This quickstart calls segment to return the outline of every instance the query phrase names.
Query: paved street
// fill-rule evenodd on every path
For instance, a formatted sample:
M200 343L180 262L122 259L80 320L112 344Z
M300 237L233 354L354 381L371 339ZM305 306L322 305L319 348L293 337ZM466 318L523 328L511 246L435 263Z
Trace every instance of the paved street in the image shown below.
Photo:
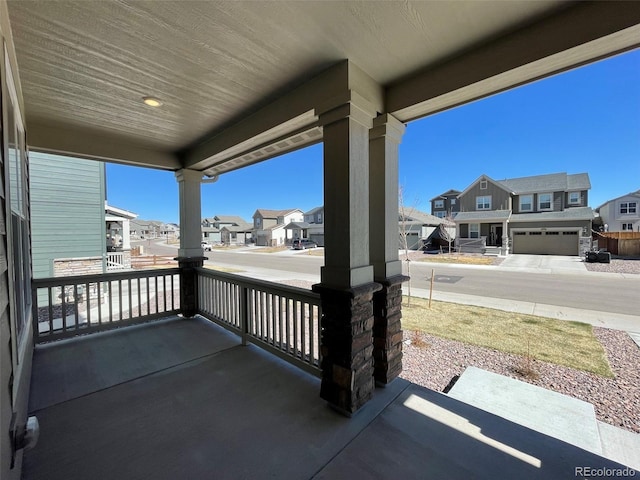
M543 262L538 268L507 266L472 266L411 262L411 287L417 290L428 291L433 268L435 275L434 292L444 295L457 295L499 299L534 304L550 305L603 312L611 312L632 317L640 313L640 275L623 275L591 272L575 269L556 269ZM260 278L269 279L270 274L277 278L286 278L319 281L323 257L308 255L307 251L274 253L253 253L254 246L246 249L228 250L216 250L207 253L208 263L258 273ZM151 252L161 255L177 255L177 247L161 244L150 244Z

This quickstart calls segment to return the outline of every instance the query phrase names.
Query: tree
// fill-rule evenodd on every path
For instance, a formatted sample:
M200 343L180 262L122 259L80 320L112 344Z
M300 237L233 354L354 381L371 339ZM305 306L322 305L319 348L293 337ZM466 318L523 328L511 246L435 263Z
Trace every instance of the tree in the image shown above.
M411 260L409 254L408 236L410 232L410 226L408 229L408 219L413 215L417 208L418 200L414 201L411 207L406 207L404 200L404 188L401 184L399 187L399 196L398 200L399 208L400 234L400 247L405 251L405 260L407 267L407 275L409 279L407 282L407 304L410 305L411 295L411 279L410 264Z

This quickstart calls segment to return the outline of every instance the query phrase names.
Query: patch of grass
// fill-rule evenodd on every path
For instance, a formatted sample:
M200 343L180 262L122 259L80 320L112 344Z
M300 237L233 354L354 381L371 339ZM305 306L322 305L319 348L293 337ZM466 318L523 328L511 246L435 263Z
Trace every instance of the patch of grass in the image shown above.
M324 248L316 248L314 249L309 249L302 251L306 254L310 256L324 256Z
M528 355L532 358L594 373L608 377L613 377L604 349L594 336L591 325L572 321L564 321L474 306L432 301L432 309L428 309L428 300L413 297L409 306L403 305L403 326L405 330L416 330L444 338L524 356Z
M204 268L222 272L231 273L238 273L246 271L244 270L231 267L227 267L216 265L206 265L205 263Z
M252 250L253 252L264 253L274 253L284 251L288 249L290 247L284 246L276 246L274 247L262 247L256 248Z
M425 255L417 260L418 262L439 263L459 264L476 265L492 265L495 260L491 257L468 256L458 255L450 255Z

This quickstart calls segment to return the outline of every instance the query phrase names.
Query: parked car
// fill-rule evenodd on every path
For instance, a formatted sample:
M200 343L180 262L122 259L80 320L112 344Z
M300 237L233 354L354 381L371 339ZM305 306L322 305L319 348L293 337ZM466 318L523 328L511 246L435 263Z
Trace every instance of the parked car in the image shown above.
M312 241L308 239L295 239L292 244L293 248L297 250L311 248L315 248L318 246L317 243Z
M205 241L202 241L201 244L202 249L205 251L212 251L212 245Z

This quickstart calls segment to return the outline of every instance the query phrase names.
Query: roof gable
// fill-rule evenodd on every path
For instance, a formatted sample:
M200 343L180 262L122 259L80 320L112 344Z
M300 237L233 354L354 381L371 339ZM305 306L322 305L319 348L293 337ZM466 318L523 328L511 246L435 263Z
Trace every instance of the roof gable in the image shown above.
M432 201L445 198L448 196L458 196L461 192L455 189L451 189L431 199L430 201Z
M477 179L473 182L462 192L458 196L459 198L463 196L471 190L474 186L478 184L482 181L485 180L492 183L494 185L510 194L513 193L509 188L501 183L494 180L488 176L483 174Z

